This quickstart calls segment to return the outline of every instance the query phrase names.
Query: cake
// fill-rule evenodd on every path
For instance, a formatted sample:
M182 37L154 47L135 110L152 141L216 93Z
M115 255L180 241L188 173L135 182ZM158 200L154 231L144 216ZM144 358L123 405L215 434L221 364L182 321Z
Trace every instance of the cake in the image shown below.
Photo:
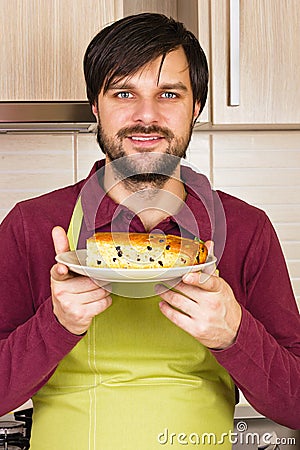
M132 269L165 268L195 265L205 263L207 256L207 249L205 245L197 239L193 240L177 236L151 233L102 232L96 233L87 240L87 265L91 267L105 268Z

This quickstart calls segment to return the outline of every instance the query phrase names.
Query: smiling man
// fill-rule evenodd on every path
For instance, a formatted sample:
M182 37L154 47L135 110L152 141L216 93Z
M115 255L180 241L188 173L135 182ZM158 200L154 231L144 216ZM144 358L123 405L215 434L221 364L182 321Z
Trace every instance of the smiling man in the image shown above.
M180 47L147 63L135 73L119 80L112 81L106 89L102 88L92 107L98 122L98 141L106 156L106 162L111 164L115 173L121 177L122 181L109 190L111 196L117 203L121 203L133 192L150 188L152 193L156 189L163 189L171 192L183 200L185 195L183 184L180 180L180 158L184 158L190 140L194 122L199 115L200 107L200 100L194 101L188 62L183 48ZM149 213L147 224L148 231L161 221L157 214L149 224ZM107 186L108 172L104 176L104 185ZM165 216L165 211L161 208L161 218Z
M93 112L98 118L100 130L98 135L101 147L105 152L109 160L112 161L120 157L138 152L165 152L180 157L184 157L190 139L194 121L199 115L200 105L199 101L194 102L188 63L184 50L180 47L163 56L158 57L134 74L118 82L111 83L106 90L102 89L93 107ZM112 115L116 120L111 120Z
M181 446L230 449L237 385L256 409L275 421L296 428L300 426L300 321L287 270L276 234L264 212L220 191L214 192L205 177L181 163L186 153L194 123L204 107L207 95L208 73L206 58L196 38L180 23L159 14L147 13L124 18L100 31L88 46L84 60L88 99L98 122L97 140L106 157L95 164L86 180L17 205L0 226L0 315L0 374L1 412L5 413L32 397L34 407L31 450L156 450L162 447L180 450ZM86 247L86 240L96 231L157 232L213 242L220 274L191 273L176 283L175 290L159 284L149 296L119 295L113 287L101 286L86 276L75 276L64 264L55 264L55 253ZM49 434L49 423L55 432Z

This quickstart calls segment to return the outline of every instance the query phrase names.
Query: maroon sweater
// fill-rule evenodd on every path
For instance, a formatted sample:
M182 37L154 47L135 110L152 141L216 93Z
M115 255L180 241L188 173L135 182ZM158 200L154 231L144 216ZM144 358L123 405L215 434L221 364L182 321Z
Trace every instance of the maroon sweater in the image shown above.
M204 240L212 238L216 241L216 250L220 274L230 285L242 308L242 319L236 342L227 349L212 352L220 364L225 367L245 396L255 409L275 421L292 428L300 428L300 321L287 270L278 239L270 222L264 212L222 192L211 192L207 179L185 167L181 174L186 186L187 196L185 206L176 216L167 218L156 227L168 234L199 235ZM95 164L88 179L73 185L16 205L0 226L0 415L22 404L42 387L53 373L58 363L79 341L81 337L73 335L60 325L53 314L49 278L50 269L55 262L55 255L51 235L52 228L58 224L67 230L77 197L81 194L85 217L83 222L79 246L84 247L86 238L96 231L109 231L113 222L114 230L128 229L132 232L145 232L142 222L131 211L114 203L109 197L105 196L95 172L103 165L103 161ZM226 241L222 241L226 230Z

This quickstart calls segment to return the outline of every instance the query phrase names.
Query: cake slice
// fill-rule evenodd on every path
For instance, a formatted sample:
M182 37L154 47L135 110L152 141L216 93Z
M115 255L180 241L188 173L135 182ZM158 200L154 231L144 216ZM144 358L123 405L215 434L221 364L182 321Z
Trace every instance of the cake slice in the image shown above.
M101 232L103 233L96 233L87 240L87 265L91 267L132 269L165 268L185 266L205 263L207 256L207 248L202 242L177 236L151 233Z

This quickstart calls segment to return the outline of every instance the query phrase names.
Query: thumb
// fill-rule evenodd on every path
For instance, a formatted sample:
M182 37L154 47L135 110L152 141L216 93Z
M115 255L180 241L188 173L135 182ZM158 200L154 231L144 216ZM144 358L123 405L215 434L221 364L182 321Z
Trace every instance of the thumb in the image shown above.
M205 246L207 247L208 251L208 255L209 255L213 256L214 254L214 242L211 240L209 240L205 242Z
M52 233L52 237L54 245L55 251L57 255L61 253L69 251L69 244L67 236L65 231L62 227L58 226L57 226L53 228Z
M64 252L69 251L69 244L67 236L65 231L61 226L57 226L52 229L52 237L55 250L56 254L57 255ZM53 280L60 281L69 278L69 274L68 267L60 263L58 263L52 267L51 272L51 276Z

